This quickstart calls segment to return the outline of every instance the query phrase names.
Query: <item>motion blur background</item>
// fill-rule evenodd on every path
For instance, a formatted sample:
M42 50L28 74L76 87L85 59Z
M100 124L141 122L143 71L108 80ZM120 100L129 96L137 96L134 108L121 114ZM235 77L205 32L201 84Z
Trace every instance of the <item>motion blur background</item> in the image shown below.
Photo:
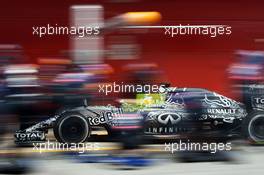
M223 0L219 1L207 0L113 0L72 0L20 1L9 0L0 2L0 54L1 72L0 95L6 97L8 106L1 106L1 135L1 165L9 163L13 171L27 167L35 169L36 174L55 174L59 173L78 174L90 173L97 174L113 174L120 173L104 165L82 164L78 163L112 163L109 158L111 154L115 154L116 146L111 143L100 143L101 150L92 155L69 155L65 152L40 154L32 151L32 148L16 148L13 144L13 132L19 127L23 129L28 125L23 126L22 122L33 122L42 118L47 118L62 106L70 103L78 107L80 100L87 97L89 105L94 105L98 101L102 100L104 105L115 102L116 97L121 98L130 98L130 95L112 94L110 101L104 94L98 94L98 83L108 83L113 81L139 83L153 83L168 82L175 87L190 87L205 88L236 99L240 99L232 90L232 77L236 80L241 78L232 75L242 75L242 79L250 78L263 80L263 65L264 52L250 52L252 51L264 51L264 1L258 0L245 0L237 1ZM200 25L227 25L232 27L232 35L221 35L214 38L204 35L187 35L171 37L167 37L162 29L139 29L109 28L101 35L88 39L83 42L69 35L49 35L41 37L32 34L32 27L52 25L67 26L77 23L87 25L94 22L99 24L108 21L115 23L116 17L128 12L141 12L144 11L153 11L161 13L161 20L152 25L177 25L181 24ZM211 156L202 156L202 161L209 161L209 163L186 164L175 164L173 156L164 153L163 147L159 145L150 145L136 154L151 157L155 163L151 163L140 160L139 164L147 164L156 165L133 173L146 174L192 174L197 171L201 174L247 174L251 172L258 174L263 174L263 147L243 147L239 142L232 153L220 157L216 160L236 160L229 166L222 164L215 168L218 164L210 162L216 159ZM79 18L74 15L74 11L83 5L96 5L91 8L97 10L80 14ZM255 59L241 64L234 65L239 55ZM254 72L259 66L262 68L259 72ZM96 77L91 77L87 73L93 73ZM75 96L68 101L64 97L70 97ZM76 64L77 60L85 62ZM72 82L77 84L66 86ZM6 129L7 123L12 125ZM21 66L21 62L28 65ZM123 171L126 175L129 171ZM248 50L241 52L237 50ZM252 76L248 78L247 73ZM8 88L4 87L7 83Z

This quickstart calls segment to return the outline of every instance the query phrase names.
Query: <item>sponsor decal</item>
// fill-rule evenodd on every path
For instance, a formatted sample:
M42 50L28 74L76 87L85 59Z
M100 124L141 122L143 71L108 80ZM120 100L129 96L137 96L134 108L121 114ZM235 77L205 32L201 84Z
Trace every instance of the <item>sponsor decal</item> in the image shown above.
M15 137L16 141L24 142L27 141L45 141L46 137L45 138L45 133L40 131L36 131L32 132L17 132L15 133Z
M178 127L174 126L170 126L172 127L149 127L145 129L145 133L148 134L174 134L180 132L184 132L188 131L187 128Z
M88 116L89 123L92 125L98 125L102 124L109 123L112 121L113 117L113 113L109 111L105 112L102 112L101 115L99 115L95 117Z
M207 112L210 114L228 114L233 115L231 114L236 114L236 109L228 108L223 108L219 109L215 108L210 108L206 110L208 111Z
M203 114L199 120L216 119L222 119L223 122L230 123L234 123L232 122L236 119L242 120L243 117L246 117L247 114L242 110L242 111L239 109L207 109L207 114Z
M261 97L252 97L251 102L252 107L255 108L263 109L264 107L264 100L263 96L259 96Z
M147 116L147 121L152 121L160 123L158 124L168 125L172 125L176 124L181 121L181 117L180 114L173 112L160 111L156 111L154 112L149 112Z
M176 113L163 113L159 115L158 115L157 119L159 123L166 125L170 123L171 124L173 125L177 123L181 120L181 116L180 116Z
M264 98L258 97L253 98L254 100L253 101L257 104L264 104Z

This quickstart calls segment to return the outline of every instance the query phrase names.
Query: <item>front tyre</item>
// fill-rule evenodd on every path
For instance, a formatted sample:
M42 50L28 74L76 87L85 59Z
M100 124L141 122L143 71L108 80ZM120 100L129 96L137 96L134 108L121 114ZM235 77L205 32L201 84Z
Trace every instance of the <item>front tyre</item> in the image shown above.
M79 113L77 112L66 112L62 114L61 115L56 121L53 128L55 137L59 142L68 143L81 143L83 142L90 136L91 130L88 119Z
M264 141L264 110L263 112L257 111L253 111L255 112L250 113L247 117L244 123L243 130L244 135L251 141L252 141L255 143L263 143Z

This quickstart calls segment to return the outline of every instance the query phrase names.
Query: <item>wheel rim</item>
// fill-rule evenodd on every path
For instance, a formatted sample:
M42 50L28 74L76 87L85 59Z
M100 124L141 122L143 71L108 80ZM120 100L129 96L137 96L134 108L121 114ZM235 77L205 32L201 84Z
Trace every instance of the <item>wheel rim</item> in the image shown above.
M61 122L59 126L59 133L60 137L64 142L69 143L77 143L85 141L85 140L89 134L89 130L87 122L83 117L76 115L70 115L72 116L65 117Z
M251 137L252 138L256 141L264 141L264 115L258 115L256 116L250 121L249 126L249 133Z

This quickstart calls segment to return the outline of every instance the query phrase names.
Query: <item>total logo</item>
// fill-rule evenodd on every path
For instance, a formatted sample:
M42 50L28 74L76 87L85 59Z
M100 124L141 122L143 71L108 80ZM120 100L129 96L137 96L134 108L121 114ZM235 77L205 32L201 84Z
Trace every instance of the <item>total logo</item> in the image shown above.
M15 133L15 136L16 140L21 141L40 141L45 140L46 136L45 138L45 134L44 132L40 132L37 131L33 132L28 132L22 133L24 132L19 132Z
M166 125L168 124L172 124L172 125L176 124L181 121L181 116L179 114L175 113L163 113L159 115L158 115L157 119L159 123Z
M257 104L264 104L264 98L261 98L257 97L255 98L254 99Z

